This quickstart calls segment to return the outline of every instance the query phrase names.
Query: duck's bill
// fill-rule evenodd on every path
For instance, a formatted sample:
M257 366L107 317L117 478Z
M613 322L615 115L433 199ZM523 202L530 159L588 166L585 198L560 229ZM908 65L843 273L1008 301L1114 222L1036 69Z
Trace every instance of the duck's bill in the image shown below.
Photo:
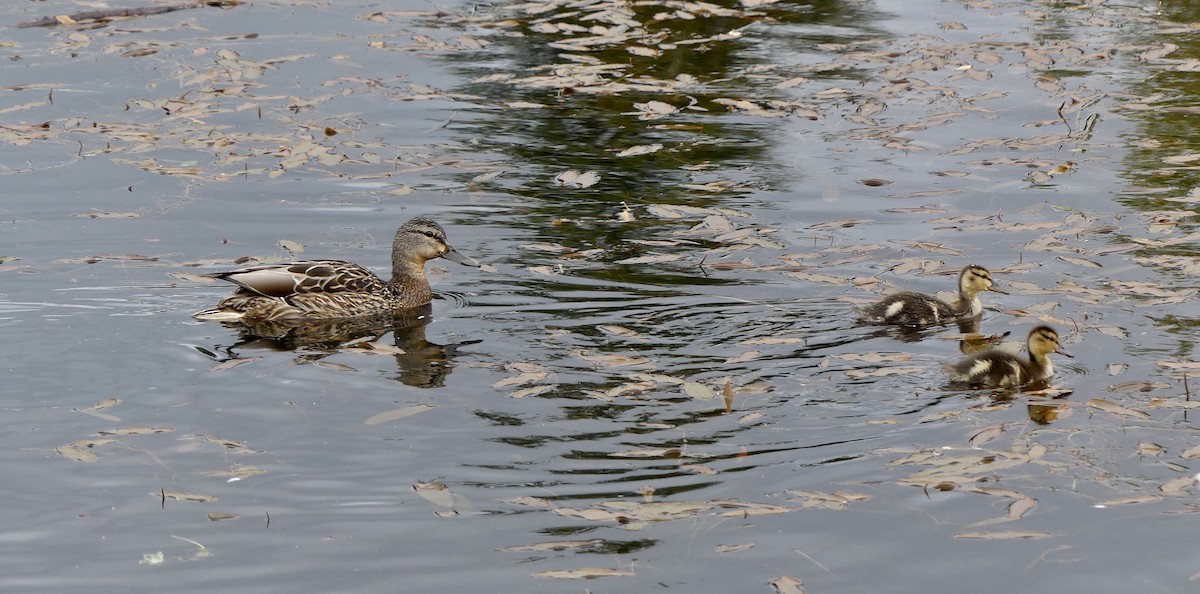
M472 258L464 255L451 246L447 246L448 248L446 252L442 254L442 257L454 262L473 267L479 267L480 263Z
M1070 358L1074 358L1073 355L1072 355L1068 353L1064 350L1060 348L1056 348L1054 352L1060 355L1065 356Z
M993 286L988 289L991 291L1006 295L1010 294L1008 292L995 287L996 286Z

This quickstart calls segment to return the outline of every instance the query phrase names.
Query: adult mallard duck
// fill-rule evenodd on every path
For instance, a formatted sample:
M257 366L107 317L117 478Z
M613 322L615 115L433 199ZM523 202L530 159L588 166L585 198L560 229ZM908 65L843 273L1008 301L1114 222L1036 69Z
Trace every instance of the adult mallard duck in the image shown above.
M428 217L416 217L403 224L398 230L393 241L391 281L384 281L366 268L351 262L335 260L314 260L250 267L206 275L240 285L233 294L219 302L215 308L195 313L194 317L205 320L260 322L290 322L351 317L392 312L421 306L431 302L432 293L424 272L425 261L440 257L469 266L479 266L476 261L460 253L448 243L443 228Z
M1033 381L1047 380L1052 376L1054 368L1047 354L1054 353L1069 357L1073 357L1061 348L1057 332L1049 326L1040 325L1033 328L1028 335L1026 344L1027 358L1021 358L1015 350L1000 347L970 356L952 365L947 366L947 371L953 381L981 387L1004 387L1017 386Z
M902 292L890 295L863 310L862 315L863 319L871 323L880 324L891 324L909 327L922 327L949 323L975 318L982 313L983 307L978 295L981 291L991 291L1008 294L995 286L989 271L979 265L968 265L961 270L958 279L959 300L954 304L949 304L933 296L914 292Z

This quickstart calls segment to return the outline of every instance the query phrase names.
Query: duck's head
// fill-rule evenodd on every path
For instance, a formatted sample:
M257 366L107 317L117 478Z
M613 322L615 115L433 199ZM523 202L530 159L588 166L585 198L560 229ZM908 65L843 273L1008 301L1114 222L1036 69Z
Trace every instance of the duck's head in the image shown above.
M1027 349L1032 356L1038 358L1043 357L1051 353L1056 353L1064 356L1073 358L1074 357L1062 349L1059 342L1059 334L1049 326L1041 325L1032 329L1029 334L1027 341Z
M1003 294L1008 294L1004 291L999 289L995 286L990 272L986 269L977 265L968 265L961 270L959 278L959 287L960 293L967 295L974 295L983 291L991 291Z
M420 216L407 221L398 229L393 244L393 257L396 262L403 260L414 260L420 263L432 259L440 257L468 266L480 266L477 261L458 252L447 240L445 232L440 225L428 217Z

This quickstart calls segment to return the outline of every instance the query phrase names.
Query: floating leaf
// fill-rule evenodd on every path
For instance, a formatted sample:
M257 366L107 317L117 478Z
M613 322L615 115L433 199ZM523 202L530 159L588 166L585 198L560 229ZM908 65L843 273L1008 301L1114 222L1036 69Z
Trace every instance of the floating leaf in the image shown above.
M978 447L999 437L1004 432L1005 428L1003 424L999 424L979 430L968 439L972 446Z
M129 428L121 428L103 431L98 432L101 435L109 435L128 436L165 433L175 431L170 428L142 427L131 427Z
M279 247L292 253L293 254L297 254L301 253L305 250L305 246L301 243L285 239L282 239L277 242Z
M1143 419L1147 419L1151 418L1149 414L1141 411L1137 411L1114 403L1103 399L1094 398L1088 400L1085 404L1090 407L1106 412L1117 415Z
M150 494L156 497L163 497L181 501L188 501L204 503L215 501L216 497L208 495L191 493L170 491L171 492L152 492Z
M555 570L538 572L531 575L536 577L540 577L560 579L590 579L602 577L635 576L635 574L631 572L618 569L609 568L588 567L572 570Z
M625 157L642 155L657 152L663 148L663 144L652 144L650 145L639 145L630 147L620 151L615 154L616 157Z
M685 382L682 386L684 393L693 398L703 400L708 400L716 397L716 391L705 385L695 382Z
M253 356L251 357L230 359L217 363L210 367L210 371L219 371L229 369L248 363L259 360L263 357L259 356Z
M94 211L87 212L73 213L71 216L85 218L125 219L132 218L138 218L142 217L142 213L136 212L116 212Z
M802 581L791 576L785 575L772 580L768 583L780 594L804 594L802 587Z
M996 532L980 532L958 533L954 535L955 538L966 539L1009 540L1020 539L1033 539L1046 538L1052 536L1050 532L1036 531L998 531Z
M903 375L917 373L923 371L923 368L917 367L886 367L872 370L850 370L846 372L846 376L853 379L866 378L883 377L897 375Z
M747 550L755 546L754 543L745 543L747 544L731 545L716 545L716 552L721 553L739 552L742 551Z
M599 547L606 542L598 538L593 540L573 541L553 541L524 545L504 547L497 550L503 551L559 551L586 548Z
M413 406L405 407L384 412L374 415L365 420L363 424L372 425L390 422L404 418L436 408L435 406L423 404L419 404Z
M94 453L89 448L70 445L66 445L56 448L56 453L70 460L81 462L91 463L98 460L98 456Z

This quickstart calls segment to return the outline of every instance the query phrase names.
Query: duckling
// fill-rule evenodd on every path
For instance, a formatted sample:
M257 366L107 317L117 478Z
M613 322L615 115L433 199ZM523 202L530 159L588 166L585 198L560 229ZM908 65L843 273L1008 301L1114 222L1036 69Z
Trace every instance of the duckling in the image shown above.
M943 324L975 318L982 313L983 307L977 293L984 291L991 291L1003 294L1007 293L995 287L990 272L979 265L968 265L961 270L958 280L959 299L952 305L933 296L914 292L902 292L890 295L862 311L862 318L870 323L881 324L891 324L915 328Z
M337 260L313 260L252 267L214 273L207 276L238 284L238 288L214 308L193 314L197 319L226 321L290 323L361 316L406 310L428 304L432 299L432 292L424 271L425 261L440 257L468 266L479 266L478 262L460 253L448 243L443 228L429 217L416 217L403 224L398 230L393 241L391 281L384 281L369 270L355 263Z
M1058 334L1052 327L1040 325L1033 328L1028 335L1026 345L1028 358L1021 358L1016 350L1002 346L970 356L952 365L947 365L947 371L953 381L981 387L1002 387L1017 386L1033 381L1048 380L1053 374L1053 366L1047 355L1052 352L1068 357L1073 357L1061 348Z

